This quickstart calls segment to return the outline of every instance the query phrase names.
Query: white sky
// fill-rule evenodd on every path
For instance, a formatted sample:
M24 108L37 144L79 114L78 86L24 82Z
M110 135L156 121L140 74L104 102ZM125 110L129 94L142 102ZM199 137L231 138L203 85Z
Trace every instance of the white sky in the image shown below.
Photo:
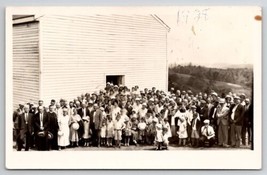
M145 6L113 7L103 7L68 7L68 11L65 7L41 7L37 8L27 7L15 7L16 14L65 14L69 15L74 14L82 15L97 14L142 14L146 15L151 14L155 14L161 18L171 29L168 35L168 58L169 64L174 63L180 64L189 63L206 66L217 67L223 65L230 65L251 64L261 56L261 21L254 20L256 15L261 15L261 8L254 6L233 6L229 7L225 6Z
M157 14L171 29L168 35L168 55L169 63L176 63L180 64L192 62L194 64L208 66L212 66L220 64L253 64L253 60L257 54L254 52L261 52L261 35L258 34L261 32L261 22L254 19L254 17L261 14L260 8L254 7L178 7L176 8L171 8L163 14Z

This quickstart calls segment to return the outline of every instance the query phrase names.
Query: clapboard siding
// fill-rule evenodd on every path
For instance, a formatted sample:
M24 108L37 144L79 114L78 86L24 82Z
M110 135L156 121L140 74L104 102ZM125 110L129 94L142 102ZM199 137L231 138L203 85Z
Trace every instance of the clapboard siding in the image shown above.
M91 92L104 88L106 75L125 75L125 85L130 87L136 85L142 88L155 86L159 89L167 90L166 68L167 61L166 54L166 28L151 16L134 15L130 16L118 15L104 15L78 16L48 15L41 18L42 22L42 42L42 89L43 99L47 102L53 98L57 99L62 98L72 99L82 93Z
M19 102L24 102L24 103L32 101L35 102L39 99L39 44L38 46L39 38L39 26L38 22L34 22L30 23L19 24L13 25L13 104L14 109L18 107Z

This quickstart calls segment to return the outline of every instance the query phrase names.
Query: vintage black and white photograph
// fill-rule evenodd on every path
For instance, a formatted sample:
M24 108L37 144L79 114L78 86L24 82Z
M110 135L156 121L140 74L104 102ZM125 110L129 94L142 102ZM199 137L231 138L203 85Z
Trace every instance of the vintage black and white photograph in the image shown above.
M6 26L6 46L7 50L6 65L6 133L6 159L10 160L9 168L21 168L11 156L22 156L25 161L27 156L43 157L42 161L49 162L41 165L37 162L32 164L32 168L80 168L91 169L106 168L110 169L119 168L155 168L185 169L189 167L198 168L202 166L189 163L198 158L205 168L257 168L261 167L261 9L257 7L228 7L183 6L179 7L31 7L7 7ZM85 160L104 162L97 165L92 164L87 166L75 164L79 155ZM215 167L204 163L208 161L219 161ZM230 163L236 159L245 161L237 165ZM249 160L256 164L247 167ZM68 165L66 158L74 163ZM62 162L52 162L58 159ZM245 159L241 157L248 154Z

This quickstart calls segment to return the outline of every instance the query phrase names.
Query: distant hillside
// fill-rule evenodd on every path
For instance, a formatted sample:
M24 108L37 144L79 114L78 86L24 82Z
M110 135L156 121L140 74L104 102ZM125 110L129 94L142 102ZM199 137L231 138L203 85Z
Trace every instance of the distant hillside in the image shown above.
M229 68L225 69L215 68L210 68L199 66L195 66L190 64L183 66L179 65L173 66L169 68L169 88L172 87L182 90L186 90L190 89L194 92L205 92L209 93L211 90L215 90L217 92L221 94L225 94L230 92L240 93L244 93L250 96L253 83L253 70L248 68Z

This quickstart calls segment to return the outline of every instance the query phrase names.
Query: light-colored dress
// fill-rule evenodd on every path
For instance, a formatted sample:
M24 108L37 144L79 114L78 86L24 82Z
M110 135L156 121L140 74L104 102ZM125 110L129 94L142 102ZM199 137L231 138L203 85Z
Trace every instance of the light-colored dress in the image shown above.
M180 139L181 138L186 138L188 137L187 130L187 122L186 113L181 113L179 117L178 123L179 129L177 133Z
M158 142L163 142L163 137L162 124L158 123L157 125L156 123L156 134L155 141Z
M163 127L166 128L167 128L167 134L166 132L167 137L172 137L172 132L171 131L170 124L167 122L163 122Z
M81 120L81 119L80 115L76 114L76 115L70 117L70 123L72 123L70 127L70 141L74 142L78 142L79 141L78 130L74 130L72 126L74 123L79 123L77 122Z
M132 134L131 130L132 126L132 124L133 123L129 122L125 124L125 136L131 136Z
M143 136L145 136L146 123L145 122L141 122L138 124L139 134L139 139L142 139Z
M68 146L70 144L69 137L70 133L69 124L70 118L67 114L66 116L60 116L58 119L59 130L64 134L61 136L58 135L58 145L61 146Z
M104 125L101 127L100 137L102 138L106 138L106 135L107 131L106 133L107 127L108 126Z
M87 139L91 138L91 136L89 132L89 128L90 130L89 126L90 120L89 116L84 117L81 119L83 119L83 123L84 129L83 139Z
M106 137L109 138L113 138L114 136L114 122L112 121L107 121L107 125L106 129L107 129Z

